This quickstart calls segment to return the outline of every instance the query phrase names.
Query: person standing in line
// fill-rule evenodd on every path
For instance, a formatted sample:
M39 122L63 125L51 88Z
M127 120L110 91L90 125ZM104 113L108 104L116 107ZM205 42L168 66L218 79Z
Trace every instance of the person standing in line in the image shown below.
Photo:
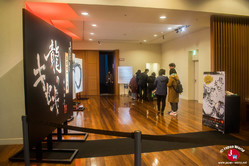
M174 116L178 115L177 114L179 99L179 92L178 94L175 90L178 82L180 81L176 71L174 68L171 68L169 74L170 74L169 79L169 81L167 85L169 89L168 102L170 103L171 107L171 111L168 113L173 116Z
M138 86L136 80L136 75L134 74L129 83L129 88L130 86L131 92L132 100L135 100L136 99L137 91Z
M173 68L174 70L176 66L175 63L171 63L170 62L169 67L171 70Z
M167 87L167 84L169 80L167 76L162 76L165 75L165 71L164 69L160 69L159 71L159 75L156 79L154 83L155 88L156 86L156 90L157 104L158 112L162 111L161 112L161 116L162 115L164 114L164 110L166 105ZM162 107L160 107L160 103L162 102Z
M154 84L156 77L156 75L154 71L148 78L148 92L147 97L149 101L153 101L152 94L152 92L155 88Z
M137 99L141 98L140 97L139 92L140 87L138 83L139 83L140 73L141 75L141 70L137 70L136 75L136 81L138 86L137 89Z
M139 93L141 101L143 98L143 100L147 100L147 83L148 77L147 73L149 72L149 69L145 69L145 70L144 72L140 74L138 85L140 86Z

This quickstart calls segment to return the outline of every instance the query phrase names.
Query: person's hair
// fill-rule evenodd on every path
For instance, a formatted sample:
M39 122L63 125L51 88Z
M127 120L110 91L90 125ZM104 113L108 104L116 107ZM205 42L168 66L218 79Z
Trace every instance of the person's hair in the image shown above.
M161 75L165 75L165 69L160 69L159 72L160 77Z
M136 74L140 74L141 72L141 70L137 70Z
M149 69L145 69L145 72L149 71Z
M156 76L156 73L154 72L153 71L151 75L153 76Z
M174 68L170 69L169 75L170 73L170 75L174 73L176 74L177 73L175 69Z
M176 67L175 63L170 63L169 66L172 67Z

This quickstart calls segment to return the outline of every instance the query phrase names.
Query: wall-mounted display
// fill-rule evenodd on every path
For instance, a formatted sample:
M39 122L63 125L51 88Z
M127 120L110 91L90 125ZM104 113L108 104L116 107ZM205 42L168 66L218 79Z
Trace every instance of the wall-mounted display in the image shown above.
M131 79L133 75L133 71L131 66L119 66L118 69L118 83L121 84L129 84L130 80Z
M203 103L203 124L212 128L214 128L222 132L224 132L225 122L225 73L223 72L204 72L204 82Z
M64 122L71 117L73 108L72 95L72 39L65 34L24 9L23 14L24 48L24 69L25 91L25 96L26 114L28 118L34 121L45 121L54 122L60 124ZM45 137L49 135L55 128L31 123L29 125L29 139L31 146L33 146L40 142Z
M82 63L82 59L78 58L75 58L74 63L74 76L75 92L78 93L79 93L83 91L83 72Z

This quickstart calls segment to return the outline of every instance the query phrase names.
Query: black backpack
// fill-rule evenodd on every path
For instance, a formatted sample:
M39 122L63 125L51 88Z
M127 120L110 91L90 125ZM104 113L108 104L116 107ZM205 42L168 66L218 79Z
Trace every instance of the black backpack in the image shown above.
M179 81L176 80L177 84L175 89L173 85L173 87L177 94L178 92L179 94L183 92L183 88L181 83L179 79Z

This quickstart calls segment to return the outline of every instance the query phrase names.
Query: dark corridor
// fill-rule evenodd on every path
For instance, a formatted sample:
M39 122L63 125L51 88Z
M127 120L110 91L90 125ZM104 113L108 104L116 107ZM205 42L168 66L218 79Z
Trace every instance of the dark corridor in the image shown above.
M99 54L99 64L100 88L100 94L114 94L114 59L114 52L112 51L100 51ZM112 76L111 79L107 79L110 77L107 76L109 70Z

